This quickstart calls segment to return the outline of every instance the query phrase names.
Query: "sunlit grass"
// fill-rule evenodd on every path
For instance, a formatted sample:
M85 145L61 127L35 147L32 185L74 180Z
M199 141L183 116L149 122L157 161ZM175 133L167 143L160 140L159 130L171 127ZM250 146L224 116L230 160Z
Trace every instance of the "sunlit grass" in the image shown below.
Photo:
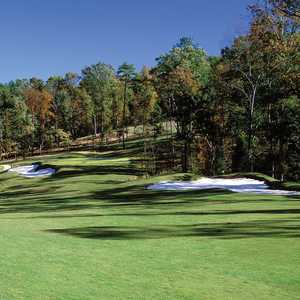
M147 179L134 163L135 156L126 157L126 152L91 153L81 152L36 158L25 163L38 162L53 166L58 174L48 178L26 179L11 173L0 174L0 255L1 259L0 276L0 299L164 299L300 299L300 271L298 267L300 260L300 197L238 194L220 191L169 191L161 192L144 189L148 184L162 180L184 178L185 173Z

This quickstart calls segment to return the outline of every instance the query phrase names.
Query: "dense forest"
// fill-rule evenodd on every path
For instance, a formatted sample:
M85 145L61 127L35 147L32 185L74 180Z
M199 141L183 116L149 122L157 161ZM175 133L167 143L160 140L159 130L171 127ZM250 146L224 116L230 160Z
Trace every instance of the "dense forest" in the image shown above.
M92 136L97 146L109 143L115 136L125 149L129 137L128 128L136 128L144 143L144 154L148 162L144 165L153 173L161 172L162 168L196 172L212 175L235 172L260 171L282 180L286 178L300 179L300 26L299 1L268 0L262 5L249 6L251 21L247 33L235 38L231 45L223 49L219 57L208 56L204 50L190 38L183 37L169 52L158 57L153 68L144 67L139 73L132 64L124 63L116 71L111 65L101 62L84 68L80 74L68 73L64 76L54 76L45 81L37 78L19 79L0 85L0 149L1 159L26 156L46 150L68 146L71 142L81 137Z

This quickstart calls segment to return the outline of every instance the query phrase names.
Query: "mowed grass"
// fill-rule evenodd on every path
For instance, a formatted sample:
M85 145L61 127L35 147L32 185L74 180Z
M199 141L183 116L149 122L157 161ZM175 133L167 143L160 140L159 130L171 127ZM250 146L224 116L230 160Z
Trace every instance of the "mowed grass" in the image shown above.
M223 191L211 191L163 192L144 189L147 184L167 179L184 177L184 174L145 179L142 172L135 167L134 157L127 157L123 151L101 153L69 153L53 156L47 156L36 159L46 165L57 167L58 173L50 178L26 179L9 172L0 175L0 300L31 299L53 300L92 299L230 299L300 299L300 197L237 194Z

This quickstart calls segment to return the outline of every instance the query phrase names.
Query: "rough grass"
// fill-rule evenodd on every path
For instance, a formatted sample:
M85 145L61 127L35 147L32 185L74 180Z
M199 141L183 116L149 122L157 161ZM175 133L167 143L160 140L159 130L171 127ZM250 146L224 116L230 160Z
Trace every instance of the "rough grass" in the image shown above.
M70 153L40 158L41 163L55 167L58 171L54 177L27 179L11 173L0 174L0 300L27 299L59 300L86 299L239 299L299 299L300 291L300 197L237 194L219 191L153 191L145 189L145 185L165 179L186 178L189 174L181 174L145 179L142 172L135 167L135 158L132 152L129 160L125 151L101 153Z

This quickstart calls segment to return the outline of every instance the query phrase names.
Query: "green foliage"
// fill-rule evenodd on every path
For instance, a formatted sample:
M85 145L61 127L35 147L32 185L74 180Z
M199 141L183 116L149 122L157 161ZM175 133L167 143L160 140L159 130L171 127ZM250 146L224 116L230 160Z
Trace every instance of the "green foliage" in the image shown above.
M93 107L94 131L96 136L99 130L103 137L110 128L111 126L111 122L112 114L111 116L114 93L113 91L115 80L114 70L112 66L101 63L90 66L82 70L82 75L81 86L84 87L92 99Z
M249 29L245 34L239 36L217 57L209 57L203 49L189 37L183 37L166 53L159 56L153 69L144 68L137 73L133 64L123 63L116 72L110 64L98 63L85 67L81 72L81 76L75 73L68 73L64 76L52 76L45 82L38 78L19 80L0 85L0 151L2 157L9 158L45 150L72 143L64 133L70 134L70 139L74 140L87 136L94 147L120 139L125 150L128 138L135 134L144 137L144 157L151 157L152 173L159 172L158 164L162 152L168 152L165 161L169 171L181 168L184 172L191 170L210 175L229 173L233 171L261 171L279 179L300 178L299 159L299 126L300 64L299 1L266 0L263 5L257 4L249 6L251 17ZM169 150L158 149L156 140L167 132L169 136ZM135 126L141 130L132 130Z
M177 132L177 139L183 141L182 166L183 171L187 171L189 167L189 160L190 145L193 139L194 131L193 125L198 112L201 108L205 92L205 88L209 81L211 67L207 56L204 51L196 45L188 38L183 38L176 46L172 48L170 52L157 58L157 65L154 71L156 78L156 84L158 92L165 114L170 120L176 122Z

